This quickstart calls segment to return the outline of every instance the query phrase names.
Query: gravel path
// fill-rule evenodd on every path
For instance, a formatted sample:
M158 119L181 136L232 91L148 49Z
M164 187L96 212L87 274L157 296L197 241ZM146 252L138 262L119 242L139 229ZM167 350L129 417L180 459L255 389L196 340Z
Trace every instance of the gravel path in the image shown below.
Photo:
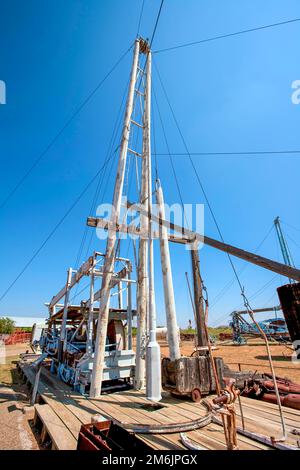
M39 447L30 426L28 420L31 415L22 413L23 408L27 408L29 404L26 387L20 382L16 367L15 360L19 354L27 349L25 344L10 346L4 348L0 346L0 438L0 450L38 450Z

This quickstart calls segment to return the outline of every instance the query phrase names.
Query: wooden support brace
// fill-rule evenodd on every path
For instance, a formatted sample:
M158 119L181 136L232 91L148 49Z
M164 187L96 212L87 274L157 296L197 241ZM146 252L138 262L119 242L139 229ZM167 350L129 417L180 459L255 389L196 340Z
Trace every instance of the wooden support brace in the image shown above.
M187 229L183 227L162 219L151 213L151 219L161 225L168 227L170 229L183 235L184 239L188 239L190 244L191 243L198 241L224 252L242 259L251 263L300 282L300 270L250 252L211 238ZM140 205L128 202L126 207L138 211L142 214L149 216L148 212L143 209ZM183 241L183 243L187 243L187 241Z

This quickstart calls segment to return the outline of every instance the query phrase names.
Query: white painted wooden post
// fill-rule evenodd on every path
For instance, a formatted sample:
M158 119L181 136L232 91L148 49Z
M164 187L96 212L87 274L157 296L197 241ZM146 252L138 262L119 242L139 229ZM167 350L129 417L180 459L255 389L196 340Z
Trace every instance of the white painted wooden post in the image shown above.
M39 382L41 373L42 363L42 362L37 366L35 379L34 381L34 385L31 398L30 404L33 405L36 403L36 399L38 391Z
M138 287L137 310L137 325L136 348L136 352L135 389L139 390L145 387L146 351L146 335L147 317L149 306L148 268L148 238L141 235L139 240L138 273ZM145 94L143 120L143 134L142 157L142 171L140 197L140 205L148 211L149 205L149 147L150 129L149 112L150 108L147 105L147 84L149 84L149 60L149 50L147 57L146 84L144 92ZM149 227L149 220L148 215L140 214L140 225L141 231L148 233Z
M168 230L166 226L162 225L160 227L160 241L161 261L163 280L165 305L167 325L167 330L169 349L170 358L172 361L181 357L180 352L176 314L175 302L173 285L168 238ZM159 180L157 180L156 189L156 195L159 213L159 218L165 220L165 213L163 193L161 185Z
M123 309L123 296L122 287L123 289L122 283L120 280L117 285L118 291L118 303L119 309Z
M89 312L87 330L87 337L86 352L91 355L93 348L93 327L94 305L94 283L95 281L94 268L93 266L90 276L90 295Z
M148 239L141 235L139 240L138 263L138 288L137 311L137 325L136 348L136 359L135 382L135 389L139 390L145 387L145 371L146 323L148 298L148 288L147 290L148 280L147 278L148 274L147 264L148 258ZM143 147L142 170L142 178L140 196L140 203L143 207L148 208L148 161L145 155L145 149L146 145L145 140L145 134L143 131ZM141 231L148 233L148 216L140 214L140 223Z
M67 276L66 291L65 293L64 306L60 336L60 357L62 353L62 351L65 351L67 342L67 336L66 331L67 319L69 300L70 291L70 287L72 276L72 268L69 268ZM59 359L61 360L61 356Z
M127 286L127 349L130 350L132 349L132 293L131 284L130 279L131 281L131 275L130 270L128 270L127 277L128 281Z
M155 299L154 276L154 256L153 249L152 226L151 218L148 222L149 226L149 323L148 327L149 331L149 339L146 350L146 398L152 401L157 401L161 400L161 360L160 347L156 339L156 308ZM152 177L151 154L151 72L152 64L151 51L149 51L147 58L147 62L145 100L145 126L144 130L146 137L146 153L145 157L148 161L148 206L149 214L152 214Z
M115 256L116 233L115 230L109 230L107 241L101 288L99 314L98 318L97 331L94 354L94 359L92 377L90 391L90 397L94 398L100 396L102 383L104 361L105 349L109 311L110 295L110 285L114 268ZM129 90L124 121L117 173L114 190L113 203L113 210L110 221L115 225L119 220L122 198L125 171L131 120L133 105L134 93L136 81L140 42L137 38L135 43L133 60Z

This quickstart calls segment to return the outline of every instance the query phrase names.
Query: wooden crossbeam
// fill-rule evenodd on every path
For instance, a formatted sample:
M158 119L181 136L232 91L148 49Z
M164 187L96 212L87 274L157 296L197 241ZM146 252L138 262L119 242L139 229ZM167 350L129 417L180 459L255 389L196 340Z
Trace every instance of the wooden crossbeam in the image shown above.
M93 265L93 256L90 256L87 261L83 263L83 264L72 276L70 284L70 289L85 275L87 275ZM50 308L56 305L65 295L67 290L67 286L65 285L52 299L50 302L49 307Z
M87 221L87 225L93 227L97 228L101 228L107 231L109 230L113 230L117 232L128 233L136 235L140 237L142 236L146 238L148 238L148 233L135 226L123 224L114 224L108 220L102 218L96 217L88 217Z
M250 252L200 234L192 231L183 227L162 219L151 213L151 219L161 225L163 225L174 231L179 233L191 243L198 241L231 255L242 259L246 261L297 281L300 282L300 270ZM137 211L144 215L149 216L148 212L138 204L128 202L127 205L129 209Z
M182 244L190 244L197 241L242 259L246 261L269 270L300 282L300 270L295 268L244 250L211 238L192 231L183 227L161 219L153 214L152 213L151 219L161 225L165 226L172 230L181 234L181 236L169 235L169 241ZM110 222L103 219L91 217L88 220L88 225L95 227L99 226L108 230L113 230L126 233L130 233L141 236L147 237L148 235L145 231L141 231L138 227L122 224L118 225L114 228L110 223ZM128 208L133 209L144 215L149 215L147 211L138 204L128 203ZM155 238L157 234L153 234L153 238Z

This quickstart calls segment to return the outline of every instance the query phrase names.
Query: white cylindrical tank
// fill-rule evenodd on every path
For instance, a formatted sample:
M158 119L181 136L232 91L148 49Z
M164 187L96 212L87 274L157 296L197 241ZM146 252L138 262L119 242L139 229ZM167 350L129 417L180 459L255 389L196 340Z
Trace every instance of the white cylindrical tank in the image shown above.
M156 330L156 334L158 342L159 340L164 341L168 341L167 332L167 327L157 327ZM177 333L179 342L180 340L180 329L181 328L177 327Z

